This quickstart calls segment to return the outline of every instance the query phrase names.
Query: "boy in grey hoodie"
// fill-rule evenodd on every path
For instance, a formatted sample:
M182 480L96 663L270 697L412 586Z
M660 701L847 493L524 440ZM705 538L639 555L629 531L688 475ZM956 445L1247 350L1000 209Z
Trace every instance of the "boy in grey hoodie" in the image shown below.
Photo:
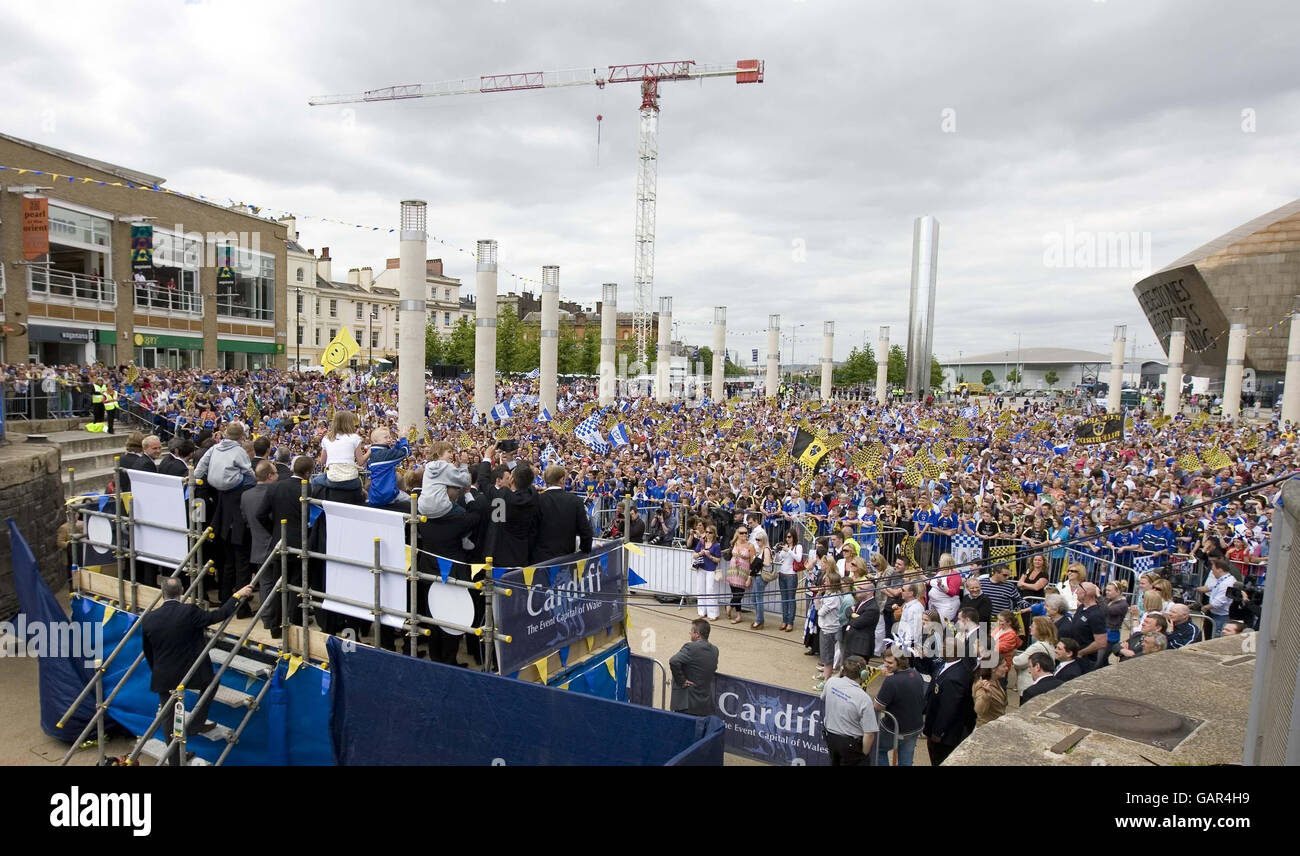
M244 431L242 424L236 422L229 425L224 432L224 439L204 453L194 471L195 477L203 480L212 488L221 491L231 490L244 485L250 486L256 484L256 479L249 456L242 446Z
M447 487L458 487L464 489L470 485L471 477L466 467L453 463L454 447L448 442L439 442L434 444L431 450L431 459L424 469L421 494L417 506L419 513L430 519L440 518L450 513L463 510L449 499Z

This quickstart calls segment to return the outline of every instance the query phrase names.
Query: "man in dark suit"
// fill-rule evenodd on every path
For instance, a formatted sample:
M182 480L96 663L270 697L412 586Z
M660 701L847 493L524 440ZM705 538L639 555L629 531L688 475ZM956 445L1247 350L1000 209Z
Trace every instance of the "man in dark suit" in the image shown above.
M261 502L257 518L271 535L271 544L277 543L283 537L288 547L301 548L303 544L301 496L304 484L310 476L314 464L311 457L302 454L293 461L293 478L274 482L269 492L269 501ZM279 577L274 574L263 575L259 585L262 599L271 598L272 602L263 613L264 625L274 638L280 638L282 621L280 597L273 591ZM301 585L301 562L298 556L291 556L288 563L290 583ZM284 521L283 532L280 521Z
M1063 681L1052 674L1053 664L1051 657L1039 650L1029 656L1029 673L1034 679L1034 683L1021 694L1020 705L1023 706L1034 698L1061 686Z
M144 436L139 432L133 432L128 435L125 448L125 453L120 457L121 477L120 492L127 493L131 491L131 485L129 472L133 470L148 472L157 472L156 465L143 451L143 444Z
M193 452L193 442L187 439L178 437L171 440L168 445L168 453L157 462L157 472L183 478L188 478L190 470L185 458Z
M933 679L926 705L923 733L926 737L931 766L939 766L948 756L974 729L977 719L973 701L971 673L953 651L947 651L943 668Z
M1053 676L1062 682L1067 681L1084 674L1083 664L1076 658L1080 647L1076 639L1065 637L1057 641L1055 648L1056 662Z
M671 709L675 712L686 713L698 716L708 716L713 712L712 685L719 659L718 649L708 641L711 626L706 619L696 619L691 622L690 639L670 660L669 664L672 675Z
M543 476L545 487L538 499L541 517L541 526L534 552L534 560L539 563L572 554L575 549L584 554L591 552L593 532L582 498L565 490L563 484L566 474L565 468L553 464L544 470Z
M178 577L168 577L162 581L163 602L141 618L141 628L143 652L152 672L150 688L159 695L160 706L167 705L172 691L185 680L186 675L199 657L207 641L205 628L222 621L234 613L241 602L252 595L252 588L246 585L218 609L208 610L180 601L185 589ZM211 683L214 673L210 660L204 659L199 662L195 673L186 684L187 688L202 693ZM186 725L186 735L206 732L212 728L206 724L206 714L212 698L192 711Z

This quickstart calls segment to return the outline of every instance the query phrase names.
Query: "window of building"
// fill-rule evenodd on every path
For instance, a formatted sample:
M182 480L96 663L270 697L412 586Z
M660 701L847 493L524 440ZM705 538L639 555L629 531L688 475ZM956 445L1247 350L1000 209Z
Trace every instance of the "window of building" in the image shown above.
M314 344L318 346L321 344L321 330L318 326L314 330Z
M379 331L371 331L371 347L374 348L379 347Z
M329 328L328 332L329 336L329 341L333 342L337 335L337 328Z
M319 316L321 313L321 298L317 297L314 302L315 310L314 309L315 315Z
M378 318L379 314L379 309L378 304L373 303L370 305L371 317Z
M355 304L355 316L356 320L361 320L363 317L364 305L359 302Z
M444 300L451 300L451 292L450 288L444 288Z
M296 273L296 282L304 282L304 270L302 267L298 267Z
M155 229L153 236L153 267L150 273L141 275L136 281L134 298L136 306L146 309L159 309L167 311L200 312L202 304L199 295L199 270L202 263L203 245L201 241Z
M217 315L266 321L274 320L275 263L274 256L238 246L226 245L217 247L217 261L220 268L228 257L233 273L232 278L223 282L219 276L217 286Z
M394 349L400 349L400 334L395 333L394 340L395 338L394 345Z
M296 296L296 310L298 314L302 313L304 309L304 299L302 293L297 291Z
M34 266L29 268L30 292L35 295L115 303L116 295L111 283L110 223L108 219L60 207L52 203L48 206L50 251L47 257L50 267Z
M297 344L299 345L303 344L304 336L304 328L301 326L297 326Z
M337 317L337 300L333 299L329 299L329 316L333 318Z

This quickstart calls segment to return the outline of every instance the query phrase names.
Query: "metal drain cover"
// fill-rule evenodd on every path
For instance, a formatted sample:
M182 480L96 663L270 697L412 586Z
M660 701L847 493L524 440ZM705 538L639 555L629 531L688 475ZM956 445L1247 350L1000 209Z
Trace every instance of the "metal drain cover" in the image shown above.
M1184 716L1144 702L1126 698L1075 692L1039 715L1169 751L1173 750L1201 724L1202 720Z

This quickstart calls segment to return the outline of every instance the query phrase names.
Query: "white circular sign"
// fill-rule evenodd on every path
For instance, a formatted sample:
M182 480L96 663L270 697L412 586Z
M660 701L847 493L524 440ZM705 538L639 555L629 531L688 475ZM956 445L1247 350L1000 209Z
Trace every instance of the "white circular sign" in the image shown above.
M439 582L433 582L430 586L427 599L430 615L433 619L469 627L473 624L474 612L474 604L468 589ZM464 631L443 627L446 634L461 635Z
M113 531L112 524L108 519L94 515L88 519L86 526L86 534L88 539L96 543L93 547L99 550L110 550L113 540ZM108 546L97 546L99 545L110 545Z

